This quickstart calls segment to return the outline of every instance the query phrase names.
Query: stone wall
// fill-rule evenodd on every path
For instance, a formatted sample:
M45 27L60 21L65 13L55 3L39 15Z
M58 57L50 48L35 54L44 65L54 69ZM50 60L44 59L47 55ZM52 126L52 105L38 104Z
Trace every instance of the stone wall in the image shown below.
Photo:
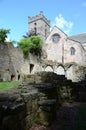
M56 111L59 106L63 102L65 101L70 102L72 101L71 89L70 88L75 85L73 84L72 84L71 80L66 81L68 80L63 76L60 76L55 74L51 72L41 72L34 75L28 75L27 79L25 79L25 82L17 88L13 89L9 90L11 91L6 91L4 92L0 91L0 130L28 130L33 126L39 125L50 126L54 120L55 119Z
M84 43L82 44L85 50L86 50L86 43Z
M30 69L29 74L33 74L37 72L42 70L41 61L40 57L33 54L29 53L28 59L29 63L29 67Z
M68 63L73 62L77 63L78 65L85 66L86 64L86 52L84 48L81 43L75 42L77 41L73 41L69 39L67 39L64 44L64 63ZM75 54L73 55L71 55L71 48L72 46L75 50Z
M24 74L25 75L29 73L29 66L28 68L29 64L29 61L23 58L23 51L22 53L21 49L17 48L14 48L13 46L5 44L0 44L0 80L3 81L8 81L17 80L21 80Z
M54 62L45 60L43 61L42 62L42 70L48 72L53 72L59 75L65 75L66 78L72 80L74 82L78 82L84 79L86 74L86 67L85 66L81 66L73 62L63 64L56 62Z
M55 61L63 64L73 62L78 63L76 64L85 66L86 64L86 51L84 47L85 47L85 44L83 45L80 43L72 40L68 38L68 36L57 27L55 25L53 29L52 29L50 34L46 40L46 45L45 43L44 48L47 54L47 58L45 59L50 60L52 60L54 63ZM55 43L52 39L52 37L54 34L59 34L60 36L60 40L59 38L58 42ZM75 50L75 54L73 55L71 55L71 48L72 46Z
M41 65L40 64L40 57L37 56L30 53L26 59L24 58L22 50L20 48L16 48L10 45L4 44L0 44L0 81L15 81L22 80L22 78L26 75L35 73L37 71L41 71L42 69Z
M47 39L46 40L46 45L45 43L44 48L47 54L47 58L45 59L49 60L56 61L60 63L62 63L62 58L63 52L62 47L63 49L63 44L64 44L67 37L64 33L60 32L62 31L58 29L57 31L56 25L51 31L51 32ZM60 41L59 39L58 43L54 43L52 40L53 33L54 34L59 34L60 36Z
M67 79L71 79L73 82L77 82L81 81L85 78L86 72L86 67L77 65L78 64L73 63L72 65L68 64L70 65L66 68L66 75Z
M35 16L36 17L28 17L29 29L30 32L35 32L36 31L36 35L40 36L45 40L49 34L50 32L50 21L44 16L42 11L40 11L40 14ZM35 29L36 29L37 30L35 30Z

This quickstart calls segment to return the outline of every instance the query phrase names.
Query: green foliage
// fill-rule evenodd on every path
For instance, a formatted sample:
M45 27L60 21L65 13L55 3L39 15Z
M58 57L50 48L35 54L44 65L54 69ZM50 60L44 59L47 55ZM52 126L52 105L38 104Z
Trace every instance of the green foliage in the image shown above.
M10 30L2 29L0 29L0 43L4 43L6 38L7 38L7 34L10 33Z
M20 48L22 49L25 57L27 57L29 53L29 52L34 54L37 55L41 55L42 48L43 44L43 41L40 37L36 36L31 36L30 38L26 38L22 39L19 43Z
M27 38L23 39L18 43L20 48L22 49L25 57L27 57L30 50L30 47L28 43L29 43L29 38L25 39Z

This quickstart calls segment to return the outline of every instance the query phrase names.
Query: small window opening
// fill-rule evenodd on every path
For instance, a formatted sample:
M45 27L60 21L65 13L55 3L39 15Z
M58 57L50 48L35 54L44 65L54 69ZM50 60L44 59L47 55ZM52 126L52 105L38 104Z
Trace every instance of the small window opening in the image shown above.
M30 73L31 73L34 67L34 64L30 64Z
M71 55L75 55L75 48L73 47L70 48L70 53Z

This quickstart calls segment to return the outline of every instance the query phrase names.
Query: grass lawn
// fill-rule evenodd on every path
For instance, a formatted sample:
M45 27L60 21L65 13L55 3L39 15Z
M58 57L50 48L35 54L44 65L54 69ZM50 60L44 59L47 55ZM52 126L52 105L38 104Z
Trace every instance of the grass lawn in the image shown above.
M21 82L0 82L0 91L7 90L8 90L14 87L18 87L19 84L20 86Z

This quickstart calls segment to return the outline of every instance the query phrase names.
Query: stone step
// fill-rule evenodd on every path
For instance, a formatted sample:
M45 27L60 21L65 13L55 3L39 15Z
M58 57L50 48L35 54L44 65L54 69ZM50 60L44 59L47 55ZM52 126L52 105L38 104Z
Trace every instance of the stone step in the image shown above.
M56 99L46 99L48 100L43 100L38 102L40 106L50 106L55 104L56 103Z
M33 85L35 86L34 87L38 89L39 91L42 90L47 91L52 89L52 90L58 86L56 86L50 83L37 83Z

